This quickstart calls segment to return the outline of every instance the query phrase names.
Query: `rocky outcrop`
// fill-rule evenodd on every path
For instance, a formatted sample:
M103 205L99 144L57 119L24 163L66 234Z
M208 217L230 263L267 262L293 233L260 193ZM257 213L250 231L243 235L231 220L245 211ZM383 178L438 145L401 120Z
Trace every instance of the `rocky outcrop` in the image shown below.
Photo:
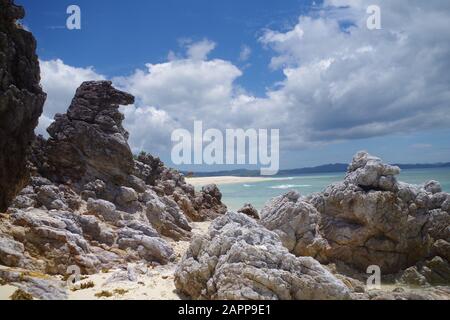
M288 252L282 245L278 236L257 224L257 222L243 214L230 212L214 221L207 236L195 238L175 273L175 283L178 290L194 299L227 299L231 300L244 299L257 300L280 299L285 300L298 299L345 299L349 297L349 290L336 278L311 257L296 257Z
M67 299L67 291L65 282L50 276L26 270L16 269L14 270L6 268L0 267L0 279L1 279L10 285L15 286L35 299L52 301L57 300L63 300Z
M119 217L121 215L107 204L102 202L94 203L90 202L88 211L80 212L53 210L49 211L41 209L30 208L25 210L11 209L7 217L2 217L2 234L0 238L0 264L10 267L17 267L49 274L65 274L69 266L76 265L86 274L96 273L105 268L110 268L130 262L143 260L149 263L166 263L175 259L173 250L167 241L163 240L158 232L147 223L141 222L137 216L132 220L123 220L119 218L113 221L104 218L114 214Z
M450 263L445 259L437 256L433 258L433 259L418 263L417 265L409 268L404 271L401 275L399 279L400 282L408 285L419 286L427 286L434 285L432 286L446 285L450 284Z
M0 0L0 151L0 212L4 212L18 192L27 184L29 176L26 166L29 146L34 136L34 130L38 123L46 97L39 84L40 80L40 72L38 60L36 53L36 42L32 34L23 29L17 21L23 18L25 13L23 8L14 4L12 0Z
M222 194L216 184L209 184L211 185L204 186L201 191L194 200L195 207L199 215L204 221L210 217L217 217L226 213L228 208L222 203Z
M51 181L68 185L81 195L83 200L102 199L114 204L118 210L131 214L144 212L153 226L162 234L177 240L188 238L190 234L190 227L186 217L196 221L210 218L224 207L220 200L221 195L217 188L208 189L208 193L195 191L194 187L186 183L182 174L175 170L167 168L159 159L143 152L134 158L127 142L128 134L122 126L123 115L118 110L119 106L133 103L134 97L112 87L111 82L106 81L84 82L77 91L67 113L55 116L55 122L47 129L51 137L47 142L40 137L34 143L33 161L36 172ZM203 219L195 219L199 215ZM53 209L64 209L57 207Z
M143 199L146 203L146 207L145 212L148 219L157 230L162 234L176 240L185 240L190 238L190 234L191 228L187 219L184 215L182 210L178 207L177 203L166 196L158 197L152 190L148 190L143 196Z
M323 263L341 261L364 272L371 265L378 265L384 274L395 273L438 255L446 255L441 248L438 253L433 244L440 240L448 241L450 237L450 212L446 205L450 198L449 194L443 193L438 183L433 181L421 186L410 185L398 182L395 176L401 172L399 168L384 164L380 159L361 151L354 157L344 181L330 185L325 191L302 199L298 194L291 193L270 201L262 211L262 224L280 235L286 247L295 254L313 256Z
M9 267L22 268L49 274L65 274L69 266L76 265L87 275L101 270L124 265L130 262L143 262L149 264L165 264L173 261L176 255L170 241L189 240L191 236L190 216L185 212L190 208L195 216L204 208L211 210L204 214L204 220L217 214L214 210L222 207L220 191L214 185L199 192L185 182L184 177L177 171L166 168L160 160L144 153L134 159L127 141L129 135L122 126L123 115L118 111L120 105L133 103L134 99L131 95L117 90L108 81L84 82L78 90L66 114L55 116L55 122L47 129L51 136L47 141L40 136L33 142L31 160L33 175L29 185L24 188L15 199L5 215L0 216L0 263Z
M209 220L217 217L226 213L227 208L222 202L222 194L215 184L204 186L200 192L196 192L194 187L186 183L184 176L176 170L165 167L163 163L157 158L143 152L136 157L135 164L135 175L148 184L152 185L155 192L160 196L166 196L175 201L186 217L191 221L198 222Z
M319 257L328 246L328 242L321 237L319 230L320 215L314 206L304 201L297 192L291 192L275 198L268 202L261 212L261 225L274 232L279 235L285 247L291 252L298 256L304 256Z
M119 106L134 103L134 97L112 87L111 82L104 81L84 82L77 90L74 98L66 114L59 114L55 116L55 120L47 130L50 136L45 148L47 161L39 166L44 176L55 182L66 183L86 183L99 179L105 181L110 181L118 185L126 185L129 176L133 173L134 163L131 151L127 142L128 134L122 126L123 115L119 111Z
M260 216L256 208L253 207L253 205L246 203L242 208L238 210L238 213L242 213L254 219L259 220L260 218Z

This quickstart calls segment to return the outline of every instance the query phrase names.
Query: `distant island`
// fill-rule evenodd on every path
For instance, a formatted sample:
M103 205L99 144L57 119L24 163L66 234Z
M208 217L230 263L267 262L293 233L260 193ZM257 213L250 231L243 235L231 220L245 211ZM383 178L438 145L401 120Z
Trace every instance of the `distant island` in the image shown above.
M336 163L334 164L327 164L314 167L299 168L293 169L280 170L277 176L288 176L306 174L323 173L342 172L346 172L348 168L348 164L340 163ZM260 176L260 170L236 169L238 170L229 170L209 172L193 172L181 171L185 176L196 177L210 177L227 176L250 177L256 177ZM450 168L450 162L445 163L423 164L392 164L406 170L411 169L419 169L442 168Z

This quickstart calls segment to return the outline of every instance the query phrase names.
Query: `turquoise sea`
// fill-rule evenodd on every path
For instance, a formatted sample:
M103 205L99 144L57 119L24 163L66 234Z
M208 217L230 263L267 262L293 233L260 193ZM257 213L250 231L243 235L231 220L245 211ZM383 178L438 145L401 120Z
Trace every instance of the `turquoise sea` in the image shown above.
M242 207L244 203L251 203L259 210L263 207L266 202L272 198L285 193L291 190L295 190L304 195L316 192L323 191L329 184L343 180L345 173L340 172L338 173L330 173L312 174L288 177L282 177L275 180L252 183L243 183L218 185L223 195L223 200L230 210L237 210ZM433 169L417 169L403 170L398 180L413 184L422 184L430 180L436 180L440 182L444 191L450 193L450 168L437 168Z

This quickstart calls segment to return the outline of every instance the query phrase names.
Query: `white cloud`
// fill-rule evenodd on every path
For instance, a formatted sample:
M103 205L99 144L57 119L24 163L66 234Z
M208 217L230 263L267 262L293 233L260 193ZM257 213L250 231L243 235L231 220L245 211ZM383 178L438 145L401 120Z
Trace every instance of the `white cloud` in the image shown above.
M450 98L450 68L450 29L448 23L450 16L450 2L428 1L375 1L382 8L382 30L371 31L366 28L366 7L374 1L356 0L328 0L314 17L301 16L295 26L285 32L266 30L260 39L261 44L274 52L270 67L282 70L285 78L275 89L268 90L264 97L254 97L234 83L242 75L242 71L230 62L218 59L208 60L208 55L217 45L208 39L195 43L187 39L181 43L186 50L185 54L170 53L167 62L156 64L147 64L145 69L135 71L131 76L112 79L116 85L136 96L136 108L125 108L125 126L130 132L130 143L135 150L141 149L162 154L170 154L170 133L175 128L192 128L194 120L203 120L207 128L281 128L281 148L295 150L313 145L322 145L330 142L447 127L450 120L449 104ZM43 62L43 84L50 97L44 114L49 118L55 111L64 112L80 81L100 77L92 68L83 69L70 67L58 61ZM342 21L348 24L343 30Z
M204 39L203 41L191 43L186 45L187 49L187 55L188 59L197 60L206 60L208 55L211 51L215 49L216 45L216 43L211 41L207 39Z
M56 113L65 113L71 102L76 90L81 84L82 82L92 80L102 80L106 77L96 73L92 67L82 68L73 67L65 64L61 59L55 59L57 60L44 61L40 61L41 75L41 84L44 90L47 94L47 99L44 106L44 112L39 121L39 125L35 132L47 136L46 129L50 124Z
M130 142L133 147L148 150L163 150L167 153L171 145L170 138L172 130L179 128L191 129L195 120L203 120L208 127L222 128L226 125L233 125L237 118L239 110L233 110L233 102L237 94L233 82L243 74L239 69L230 62L218 59L206 61L199 59L199 55L188 54L188 58L182 59L178 58L174 60L158 64L147 64L145 70L138 70L129 77L118 77L112 80L118 87L136 96L137 109L126 108L125 116L125 126L130 132ZM189 48L196 48L204 46L193 43Z
M450 30L448 26L450 4L433 1L425 3L418 1L375 1L381 8L383 30L371 31L366 28L366 9L373 1L328 1L319 17L300 17L297 24L288 32L268 31L259 39L264 45L273 49L277 55L271 61L272 68L282 68L286 77L280 89L270 94L282 95L287 103L282 110L290 115L290 122L303 129L290 128L306 141L331 141L343 139L354 139L447 126L449 119L450 75L442 71L450 68ZM343 31L342 24L349 17L355 18L347 29ZM345 8L329 8L334 5L345 6Z
M243 62L248 60L250 57L252 52L251 48L247 45L242 45L239 57L239 60Z

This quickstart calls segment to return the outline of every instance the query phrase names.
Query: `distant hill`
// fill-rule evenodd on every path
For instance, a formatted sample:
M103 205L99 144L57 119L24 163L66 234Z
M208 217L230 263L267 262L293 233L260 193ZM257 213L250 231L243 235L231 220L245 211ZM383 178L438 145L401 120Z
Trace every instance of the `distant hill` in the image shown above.
M342 172L346 172L349 164L337 163L335 164L329 164L313 167L293 169L280 170L277 176L292 176L304 174L323 173ZM260 176L260 170L254 170L238 169L236 170L225 171L207 172L194 172L193 175L195 177L205 177L228 176L253 177ZM447 168L450 168L450 162L446 163L424 164L392 164L406 170L413 169ZM187 175L187 172L182 172L186 175Z

